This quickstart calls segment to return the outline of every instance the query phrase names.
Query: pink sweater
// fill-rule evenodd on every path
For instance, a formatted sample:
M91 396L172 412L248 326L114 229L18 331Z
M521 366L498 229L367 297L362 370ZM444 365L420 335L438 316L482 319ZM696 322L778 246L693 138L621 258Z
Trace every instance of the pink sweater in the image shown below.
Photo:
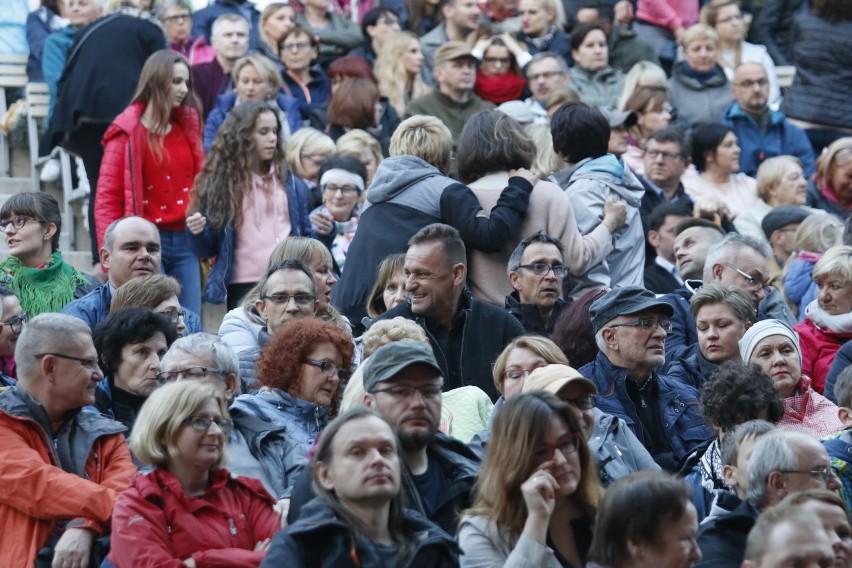
M673 31L681 27L687 28L698 22L699 10L699 4L697 0L638 0L636 19Z

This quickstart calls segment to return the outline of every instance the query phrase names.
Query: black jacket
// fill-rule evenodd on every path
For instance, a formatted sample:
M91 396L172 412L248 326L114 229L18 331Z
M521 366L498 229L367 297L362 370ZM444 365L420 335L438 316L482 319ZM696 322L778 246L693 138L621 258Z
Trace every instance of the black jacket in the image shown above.
M323 497L316 497L304 507L303 514L297 522L276 534L261 567L274 568L285 566L289 568L363 568L384 567L385 563L373 543L362 537L354 541L349 525L339 518ZM416 544L412 557L404 564L397 564L398 568L411 567L449 568L458 566L460 549L452 537L415 511L406 510L402 524L404 532L413 536Z
M677 279L670 273L666 271L663 267L652 261L652 263L647 265L644 270L644 284L645 288L657 294L668 294L674 291L681 285Z
M515 291L505 297L504 309L517 318L522 325L526 334L538 335L550 338L555 324L563 310L570 305L570 302L559 298L554 305L552 314L547 325L545 325L538 306L534 304L525 304L520 302L518 291Z
M750 42L764 45L776 66L785 65L792 65L792 51L791 32L794 16L807 10L809 3L805 0L767 0L759 11L750 29Z
M700 526L696 538L703 557L701 561L695 563L695 568L739 568L743 562L747 537L757 518L759 512L744 500L740 505L730 512L722 514L709 520Z
M399 115L386 98L381 97L379 101L380 109L380 115L378 123L375 127L363 129L374 137L380 143L383 155L388 158L390 140L392 135L401 122ZM350 129L330 123L327 114L328 105L324 105L313 108L309 115L310 126L329 135L335 142Z

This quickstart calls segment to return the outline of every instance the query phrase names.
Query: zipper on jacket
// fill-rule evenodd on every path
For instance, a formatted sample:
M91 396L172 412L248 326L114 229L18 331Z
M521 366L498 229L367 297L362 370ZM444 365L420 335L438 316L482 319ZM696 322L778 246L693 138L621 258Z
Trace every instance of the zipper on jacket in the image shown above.
M316 406L315 405L314 411L314 415L315 421L317 428L318 431L321 431L322 429L320 425L319 419L320 411L320 407Z
M228 517L229 525L229 531L232 536L236 536L237 535L237 531L233 518Z

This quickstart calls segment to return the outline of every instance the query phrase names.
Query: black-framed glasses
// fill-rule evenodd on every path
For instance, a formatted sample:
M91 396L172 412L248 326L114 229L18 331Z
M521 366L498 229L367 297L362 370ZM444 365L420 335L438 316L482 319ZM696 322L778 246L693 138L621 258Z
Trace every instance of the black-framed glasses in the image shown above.
M744 278L750 288L754 289L758 289L765 290L769 287L767 283L745 272L731 264L724 263L724 265L738 273L738 274Z
M552 265L542 262L531 263L533 264L520 265L517 267L530 270L535 274L540 276L547 275L551 270L556 278L562 278L568 274L568 270L564 265L558 264Z
M398 398L405 399L411 398L415 392L419 392L424 399L435 399L441 396L443 391L443 385L424 385L420 386L404 385L394 385L387 387L373 390L371 393L385 393Z
M204 416L190 416L184 419L184 423L190 425L195 431L205 433L209 431L211 425L215 423L225 436L229 435L233 429L233 421L226 419L215 419Z
M186 319L186 310L182 308L180 309L171 308L166 310L158 313L161 315L166 317L170 322L173 326L177 326L181 318Z
M307 358L302 361L309 365L320 369L323 374L330 378L336 376L343 378L344 373L342 368L339 367L330 361L326 360L319 360Z
M261 296L261 300L267 300L276 305L286 305L290 303L291 299L299 306L307 306L311 305L315 302L316 298L314 295L306 293L299 293L291 295L284 293L278 293L274 294Z
M322 186L323 191L328 191L333 194L339 191L345 195L349 194L350 195L354 193L360 193L360 191L357 187L350 185L338 185L330 183L327 183Z
M825 468L820 468L812 470L777 470L781 473L788 474L801 474L821 477L824 483L828 483L829 479L836 476L833 467L827 467Z
M673 161L682 157L680 153L658 150L646 150L645 155L654 160L661 158L665 161Z
M172 371L158 372L156 376L160 384L174 382L182 378L185 379L198 380L212 374L220 376L226 374L223 370L216 368L210 368L199 366L193 366Z
M660 320L652 318L641 318L634 321L611 325L610 328L625 327L641 327L642 331L647 332L652 332L656 330L658 326L665 332L668 333L672 330L672 322L666 319Z
M85 368L91 370L100 370L97 359L88 358L84 358L58 353L51 352L47 353L42 353L34 355L35 359L40 359L48 355L76 362Z
M4 326L9 326L13 334L18 334L22 331L23 325L28 321L28 317L24 312L20 315L12 318L5 322L0 322L0 332L1 334Z
M18 215L11 218L0 220L0 229L5 231L7 227L11 224L15 229L19 230L23 228L29 220L35 221L39 220L32 217L22 215Z
M298 42L296 43L288 44L284 44L280 47L282 51L289 51L298 53L303 50L311 47L311 42Z
M560 397L563 401L567 403L572 405L581 410L592 410L595 406L594 395L586 395L581 397L573 398L564 398Z
M569 433L561 440L556 444L550 444L542 443L535 453L535 457L539 460L544 460L548 459L553 455L554 451L559 450L565 456L578 450L580 446L581 440L579 433Z
M163 18L163 21L170 22L177 22L179 23L185 21L191 21L192 18L190 14L180 14L178 15L167 16Z

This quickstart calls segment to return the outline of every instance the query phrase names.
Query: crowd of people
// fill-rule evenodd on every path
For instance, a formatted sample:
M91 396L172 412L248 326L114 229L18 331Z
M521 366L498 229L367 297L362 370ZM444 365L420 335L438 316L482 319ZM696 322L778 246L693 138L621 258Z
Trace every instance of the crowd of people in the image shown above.
M61 256L61 206L48 191L15 194L0 205L0 221L9 255L0 267L0 566L105 567L219 566L753 568L852 566L852 102L852 10L847 0L617 0L270 1L215 0L195 13L187 0L44 0L26 21L31 80L48 82L52 106L40 154L61 146L81 158L90 187L91 272L76 269ZM227 305L222 322L201 321L203 303ZM797 67L792 86L780 88L776 64Z

